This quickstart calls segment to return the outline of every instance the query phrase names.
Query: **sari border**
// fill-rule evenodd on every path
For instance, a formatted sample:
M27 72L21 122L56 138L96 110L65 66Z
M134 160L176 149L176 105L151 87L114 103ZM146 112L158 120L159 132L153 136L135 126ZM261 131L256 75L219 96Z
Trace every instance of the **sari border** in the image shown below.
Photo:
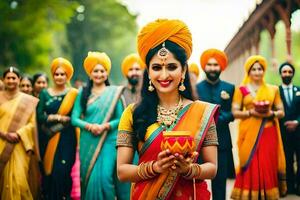
M196 138L195 136L196 144L197 148L196 146L197 151L199 151L201 147L202 142L203 142L208 129L210 124L214 117L215 112L218 110L219 106L217 106L213 104L208 103L205 109L201 119L200 122L201 128L200 126L198 133ZM168 199L168 198L171 194L172 191L180 177L178 173L174 172L170 172L164 183L158 193L158 199L165 200L163 199ZM198 158L199 154L194 160L194 162L196 162ZM206 114L211 113L210 116Z
M244 171L245 172L248 168L250 165L252 159L256 151L257 147L258 144L263 131L266 123L267 121L268 120L264 118L261 123L258 134L257 135L255 143L250 153L248 160L247 160L245 165L241 167L242 171Z
M85 185L87 185L89 180L89 178L95 164L99 154L100 154L101 150L105 140L108 133L108 131L106 131L102 133L102 136L99 141L91 160L90 159L90 164L87 171L85 179ZM114 86L110 89L116 89L116 93L114 94L113 101L112 101L108 111L102 123L107 123L110 119L112 116L118 101L119 100L124 88L124 86L120 86L116 87Z

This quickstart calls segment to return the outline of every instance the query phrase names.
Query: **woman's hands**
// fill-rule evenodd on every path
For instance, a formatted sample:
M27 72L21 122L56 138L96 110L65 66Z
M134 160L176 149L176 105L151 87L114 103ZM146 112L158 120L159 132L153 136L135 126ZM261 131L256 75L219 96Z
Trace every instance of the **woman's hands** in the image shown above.
M167 149L160 152L157 157L157 161L155 161L153 165L153 169L155 173L163 173L165 171L170 169L170 168L174 163L175 156L171 154L170 150Z
M262 113L258 112L254 109L250 109L249 112L250 116L252 116L260 118L268 118L275 117L275 111L271 110L271 109L267 111L269 112L265 113Z
M185 158L184 156L177 153L173 155L171 153L169 149L163 151L158 154L157 160L153 165L154 172L159 173L161 173L167 170L173 170L180 174L186 174L190 170L190 166L193 162L193 161L198 154L198 152L193 152L191 156Z
M8 142L13 143L18 143L20 141L20 137L17 133L13 132L8 132L5 136L5 138Z
M192 164L194 159L197 157L198 153L199 152L194 151L189 157L185 158L184 156L177 153L175 155L174 166L173 164L171 168L177 172L177 173L182 174L187 174L189 172L191 165Z
M103 132L110 129L110 125L107 123L103 123L105 124L88 124L84 127L89 131L95 136L101 135Z

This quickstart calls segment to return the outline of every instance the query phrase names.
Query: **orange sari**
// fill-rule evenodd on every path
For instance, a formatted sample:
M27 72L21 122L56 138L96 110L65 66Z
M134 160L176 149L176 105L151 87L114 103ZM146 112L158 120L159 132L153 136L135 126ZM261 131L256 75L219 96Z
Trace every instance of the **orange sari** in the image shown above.
M207 189L206 181L196 180L193 184L193 180L187 180L181 177L175 172L169 171L149 180L141 181L133 185L131 199L136 200L148 200L157 199L166 200L168 199L183 200L192 198L196 194L198 199L210 199L210 193ZM198 153L199 151L200 153L202 144L208 129L215 117L218 110L218 106L198 101L197 101L183 108L179 114L179 122L171 129L179 131L182 130L191 132L195 139ZM160 146L162 139L162 134L163 128L157 125L155 131L151 133L150 137L142 144L139 144L139 157L140 155L139 163L151 161L156 159L158 154L161 150Z

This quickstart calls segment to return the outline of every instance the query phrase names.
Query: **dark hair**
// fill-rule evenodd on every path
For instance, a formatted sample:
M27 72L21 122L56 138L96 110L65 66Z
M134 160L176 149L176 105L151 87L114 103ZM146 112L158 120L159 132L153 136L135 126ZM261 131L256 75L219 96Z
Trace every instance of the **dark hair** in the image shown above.
M30 75L24 74L23 74L21 78L21 82L24 78L25 79L29 80L32 86L33 86L33 80Z
M82 91L82 95L80 101L80 103L82 110L83 115L85 115L87 107L87 103L89 96L90 96L93 85L93 81L90 79L87 84L87 85L83 87ZM108 79L106 80L104 81L106 82L104 82L106 86L109 86L110 84Z
M33 80L32 84L34 85L39 77L43 76L43 78L44 76L47 82L48 83L49 83L49 79L47 75L44 73L37 73L33 75Z
M133 129L139 141L144 141L144 136L145 138L146 131L149 126L157 121L157 107L159 100L156 90L152 92L148 91L149 81L148 69L144 71L143 80L141 91L141 100L136 106L133 112ZM169 51L173 53L175 58L179 61L183 68L186 69L184 84L187 89L183 91L179 91L180 95L187 99L194 100L195 98L193 97L191 84L187 67L187 56L185 50L177 44L167 40L165 42L165 46ZM148 68L150 61L157 51L162 48L162 44L161 44L154 48L149 51L146 57L146 64Z
M294 66L290 63L289 62L285 62L281 64L279 68L279 74L281 74L282 68L287 65L287 66L291 67L291 68L293 71L293 76L295 74L295 70Z
M5 75L6 77L7 73L12 72L18 76L19 79L21 77L21 73L20 73L19 69L13 66L10 67L6 68L3 73L2 77L5 78Z

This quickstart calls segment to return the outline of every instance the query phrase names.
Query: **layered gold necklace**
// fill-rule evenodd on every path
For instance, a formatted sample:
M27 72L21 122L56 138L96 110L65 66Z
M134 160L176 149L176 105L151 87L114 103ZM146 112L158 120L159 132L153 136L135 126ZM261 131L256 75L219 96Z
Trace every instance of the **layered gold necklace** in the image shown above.
M165 126L169 127L177 120L177 116L179 112L183 107L183 101L181 95L178 103L175 107L171 108L168 109L163 107L159 105L157 107L157 122L162 125Z

